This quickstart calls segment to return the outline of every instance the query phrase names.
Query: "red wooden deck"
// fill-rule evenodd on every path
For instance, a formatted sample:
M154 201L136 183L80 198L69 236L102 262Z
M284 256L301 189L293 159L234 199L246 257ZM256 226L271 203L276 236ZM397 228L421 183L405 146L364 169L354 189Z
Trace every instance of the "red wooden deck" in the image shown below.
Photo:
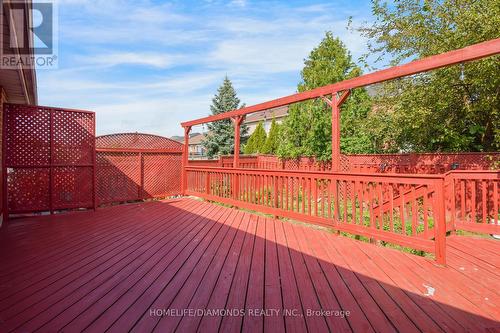
M431 260L334 235L311 227L275 220L187 198L162 202L118 206L87 212L14 220L0 236L0 332L54 332L58 331L117 332L167 332L176 330L180 332L291 331L305 332L350 331L366 332L415 331L437 332L492 331L500 330L500 270L499 243L492 240L453 236L448 238L448 267L439 267ZM342 316L337 310L349 311L349 316Z

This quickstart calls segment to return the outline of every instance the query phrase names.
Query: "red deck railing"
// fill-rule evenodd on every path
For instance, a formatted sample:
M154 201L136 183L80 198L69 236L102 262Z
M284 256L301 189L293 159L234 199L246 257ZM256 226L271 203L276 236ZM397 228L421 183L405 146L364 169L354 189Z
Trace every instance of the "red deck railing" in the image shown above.
M234 168L206 167L185 167L187 175L187 194L281 217L301 220L342 231L435 254L438 261L444 261L443 253L446 232L459 229L467 231L500 234L500 226L498 222L499 202L498 192L500 179L497 171L455 171L442 175L361 174L357 173L335 173Z
M231 169L208 167L187 167L187 194L225 203L282 217L301 220L342 231L392 243L435 254L438 261L444 262L444 239L446 231L445 219L444 177L431 175L384 175L263 170Z
M457 171L446 174L446 192L447 196L446 209L448 219L452 224L454 229L458 229L483 233L500 234L499 213L499 190L500 174L496 171Z

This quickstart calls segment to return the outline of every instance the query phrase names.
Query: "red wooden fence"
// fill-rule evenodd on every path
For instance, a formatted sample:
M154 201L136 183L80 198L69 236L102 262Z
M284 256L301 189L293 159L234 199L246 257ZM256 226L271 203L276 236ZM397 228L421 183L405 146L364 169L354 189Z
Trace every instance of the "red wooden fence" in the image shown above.
M93 112L36 106L9 104L4 104L3 137L3 155L4 215L7 219L9 214L49 211L78 208L95 208L95 118Z
M342 162L341 169L345 172L378 173L436 174L443 174L452 170L490 170L500 163L500 153L496 152L476 152L472 153L423 153L401 154L370 154L342 155ZM331 171L331 162L319 162L312 158L282 159L272 155L240 155L239 168L245 168L279 170ZM222 156L217 160L206 160L188 161L191 166L209 166L232 167L233 161L233 156Z
M138 133L120 133L97 137L97 192L98 204L132 201L155 198L162 198L181 194L182 151L182 145L175 141L160 136Z

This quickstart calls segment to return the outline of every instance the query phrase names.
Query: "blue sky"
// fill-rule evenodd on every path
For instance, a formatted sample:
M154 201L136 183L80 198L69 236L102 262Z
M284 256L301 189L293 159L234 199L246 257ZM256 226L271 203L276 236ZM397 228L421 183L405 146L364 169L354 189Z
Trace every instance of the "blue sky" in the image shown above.
M59 40L59 68L55 70L38 70L39 103L43 105L88 109L97 112L97 134L132 131L151 133L168 136L181 134L180 122L208 115L212 96L226 74L232 80L242 102L250 105L293 93L299 80L304 57L321 41L325 31L330 30L344 41L356 59L364 52L366 41L357 34L346 30L348 18L352 15L355 25L371 20L370 1L258 1L246 0L220 1L84 0L58 0Z

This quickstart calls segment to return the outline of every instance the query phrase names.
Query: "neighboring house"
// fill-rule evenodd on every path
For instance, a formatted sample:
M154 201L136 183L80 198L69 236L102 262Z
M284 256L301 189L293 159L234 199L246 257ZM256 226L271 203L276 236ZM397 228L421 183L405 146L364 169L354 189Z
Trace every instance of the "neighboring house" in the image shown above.
M275 108L249 114L246 118L244 122L248 127L248 135L251 135L255 130L261 121L267 134L270 130L271 124L274 118L278 124L282 123L288 114L288 106L284 106Z
M182 136L173 136L169 138L171 139L178 142L183 143L184 143L184 137Z
M191 133L189 139L189 148L188 150L190 158L202 158L206 157L206 149L203 145L202 143L206 136L206 134L204 133ZM170 139L177 141L181 143L184 143L184 137L180 136L172 136Z
M197 133L190 137L189 142L189 156L192 157L197 158L205 157L206 155L206 149L203 145L202 143L206 136L204 133Z

